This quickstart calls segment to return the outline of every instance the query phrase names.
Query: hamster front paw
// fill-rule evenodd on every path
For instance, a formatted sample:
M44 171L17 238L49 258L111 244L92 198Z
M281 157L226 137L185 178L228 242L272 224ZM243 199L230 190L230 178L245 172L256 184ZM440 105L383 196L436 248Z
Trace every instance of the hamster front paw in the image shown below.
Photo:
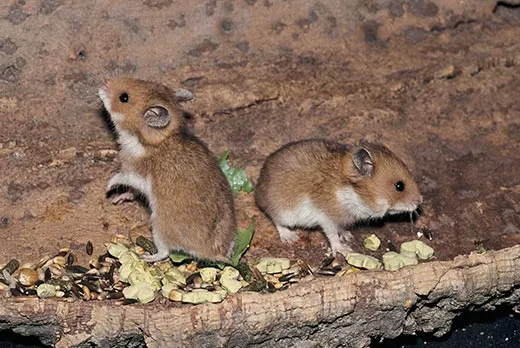
M292 243L297 242L300 238L298 232L297 232L286 227L280 225L276 225L276 228L279 234L281 241L285 243Z
M335 247L337 248L332 248L332 254L335 258L338 253L344 256L344 257L348 256L346 255L354 250L353 249L346 245L342 244L342 245Z
M351 243L353 239L353 236L351 232L349 231L341 231L339 234L339 238L341 242L343 245L347 245Z

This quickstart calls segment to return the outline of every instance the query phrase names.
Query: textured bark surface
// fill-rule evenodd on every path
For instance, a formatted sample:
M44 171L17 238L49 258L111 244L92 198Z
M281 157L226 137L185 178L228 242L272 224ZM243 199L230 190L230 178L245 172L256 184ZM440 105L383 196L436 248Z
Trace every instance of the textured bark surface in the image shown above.
M192 347L253 347L257 346L336 347L368 347L372 339L393 338L401 334L412 334L416 332L428 332L439 336L448 332L453 319L464 309L490 310L503 305L518 305L520 298L520 246L499 251L456 257L453 261L424 263L395 272L368 271L349 274L340 278L320 279L306 283L297 284L285 291L272 294L240 293L229 297L220 304L165 306L159 304L118 306L102 302L67 302L35 299L3 300L0 309L0 327L12 329L23 334L40 336L46 341L60 347L99 345L107 346Z
M32 263L62 247L69 247L86 266L85 243L91 240L98 255L114 233L149 234L146 212L136 204L114 207L104 200L105 181L119 168L114 139L93 102L99 81L91 75L131 75L189 89L197 95L195 101L186 105L192 128L217 154L229 148L236 163L245 167L254 181L266 155L287 142L316 136L351 142L365 136L381 140L407 160L425 197L424 213L419 221L434 231L433 247L438 260L395 272L362 272L339 278L320 279L273 294L244 293L229 297L222 304L193 306L164 303L118 307L109 302L70 302L18 298L0 299L0 328L40 337L46 343L67 346L230 346L367 347L371 340L418 332L447 333L454 317L463 310L490 310L499 305L518 305L520 294L520 181L520 110L517 97L520 86L520 8L517 1L386 0L364 1L319 0L174 1L170 0L112 1L8 0L0 3L0 232L0 264L15 258ZM258 224L247 261L267 255L301 259L315 265L322 259L327 245L321 234L307 234L293 246L281 244L273 226L255 207L250 195L238 195L236 201L241 226L247 226L252 215ZM372 233L397 245L416 236L407 222L357 228L353 248L361 252L363 237ZM479 239L492 251L484 255L456 256L470 253Z

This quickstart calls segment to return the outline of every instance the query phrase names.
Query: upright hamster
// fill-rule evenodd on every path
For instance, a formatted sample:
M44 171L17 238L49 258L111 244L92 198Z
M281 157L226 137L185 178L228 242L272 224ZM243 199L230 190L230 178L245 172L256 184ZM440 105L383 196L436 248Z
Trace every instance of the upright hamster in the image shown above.
M98 93L115 126L120 146L121 171L112 177L108 184L107 197L119 186L126 186L145 196L150 206L153 240L158 250L156 254L143 256L145 260L151 262L165 259L171 250L180 250L202 259L227 261L234 248L236 236L236 222L232 192L228 182L218 165L216 158L204 144L187 130L184 123L183 112L178 102L183 98L165 86L157 83L128 78L107 79ZM115 197L112 202L116 203L133 198L131 194L125 193Z
M360 220L382 217L386 214L391 214L414 211L423 200L418 188L405 164L387 148L381 144L362 141L357 147L337 143L325 140L315 139L296 142L287 144L268 156L261 170L255 191L255 202L275 224L282 241L287 242L295 241L300 237L290 228L299 227L305 228L321 227L328 239L333 253L339 252L344 254L352 249L347 244L343 244L341 240L353 237L345 228Z

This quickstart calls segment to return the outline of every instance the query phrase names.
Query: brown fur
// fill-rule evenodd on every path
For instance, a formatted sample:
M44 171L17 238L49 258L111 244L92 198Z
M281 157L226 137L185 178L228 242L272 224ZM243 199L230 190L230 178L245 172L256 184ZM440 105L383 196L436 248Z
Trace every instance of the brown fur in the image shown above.
M155 215L154 225L168 248L185 251L199 258L225 261L233 250L236 236L236 226L233 196L228 182L218 165L216 158L203 143L185 129L181 109L176 100L174 92L165 86L150 82L125 78L106 81L106 87L111 96L112 112L124 115L124 119L118 122L119 127L136 135L145 149L145 155L140 158L122 158L123 170L131 170L145 177L151 177L153 195L155 199ZM154 128L147 125L142 116L147 108L157 105L167 108L172 118L165 128ZM124 92L128 93L130 100L126 103L121 103L117 97Z
M382 198L387 199L391 206L399 202L412 202L419 204L421 199L418 188L405 164L383 145L374 143L364 143L360 144L369 151L376 168L370 177L363 177L353 164L352 155L356 149L354 146L344 145L320 139L295 142L287 144L267 157L263 166L256 186L255 197L258 206L276 222L278 217L281 212L295 209L305 196L310 197L314 204L338 225L345 226L353 223L355 219L344 208L336 198L336 193L339 189L350 186L365 200L366 204L374 209L378 207L377 199ZM396 191L394 184L400 180L405 183L405 190L401 192Z

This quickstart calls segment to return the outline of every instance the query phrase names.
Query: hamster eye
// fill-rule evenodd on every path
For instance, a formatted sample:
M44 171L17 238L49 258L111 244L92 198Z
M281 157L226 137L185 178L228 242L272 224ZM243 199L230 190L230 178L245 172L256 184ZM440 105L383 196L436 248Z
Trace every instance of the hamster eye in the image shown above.
M129 99L129 98L128 94L124 92L119 95L119 100L123 103L127 103Z
M405 187L405 184L401 181L399 181L394 184L396 190L400 192L404 191Z

